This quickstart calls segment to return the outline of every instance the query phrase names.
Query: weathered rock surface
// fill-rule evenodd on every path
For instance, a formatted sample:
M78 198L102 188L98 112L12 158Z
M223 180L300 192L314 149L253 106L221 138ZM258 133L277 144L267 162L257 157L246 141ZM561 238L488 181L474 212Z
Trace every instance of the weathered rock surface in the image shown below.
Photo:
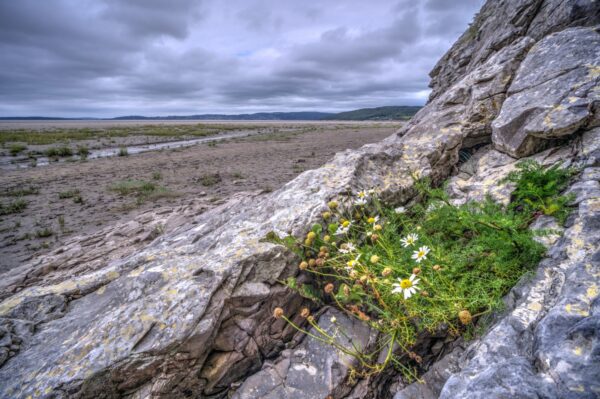
M262 370L246 379L242 386L233 394L233 399L252 399L256 398L273 399L287 399L326 398L329 394L333 397L344 397L352 388L351 382L347 380L349 368L358 366L356 359L344 354L331 346L306 336L301 344L293 349L285 349L275 363L265 363ZM372 349L376 336L365 324L354 318L350 318L339 311L330 308L319 319L318 323L320 328L332 335L340 344L346 347L352 347L362 350ZM353 340L348 335L349 333L353 334ZM331 320L335 316L335 323ZM310 332L315 333L313 328Z
M492 121L502 114L508 98L530 90L527 83L522 91L508 92L517 82L523 60L532 57L531 68L535 67L536 54L557 48L548 41L581 54L567 38L582 37L588 47L597 41L593 28L567 29L600 23L597 1L515 0L487 2L474 24L434 69L432 99L402 131L382 142L340 154L322 168L306 172L274 193L242 195L161 237L131 255L111 260L107 254L70 269L57 258L42 262L3 285L0 312L0 397L12 398L225 397L233 384L256 372L269 375L294 354L293 348L276 360L287 343L293 342L294 330L271 317L274 306L283 306L289 315L295 315L304 301L277 282L296 273L294 257L282 247L261 240L271 231L301 234L316 219L329 199L374 186L390 203L405 203L414 196L411 175L414 171L438 181L455 171L461 149L491 142ZM508 299L511 311L455 362L440 363L427 394L448 397L553 397L593 397L598 366L597 304L598 286L598 170L599 155L597 129L582 134L570 145L538 155L546 161L577 157L585 167L578 186L572 188L577 195L578 210L561 239L556 242L534 278L515 289ZM516 159L491 149L475 154L460 180L451 185L458 201L489 192L501 199L511 191L494 185L513 166ZM594 90L588 87L590 76L577 73L571 84L584 86L588 114L576 133L593 126L598 118ZM358 385L349 397L375 397L367 384ZM498 133L497 141L509 141L512 130ZM261 389L277 383L266 379ZM262 366L266 358L275 366ZM344 381L343 369L336 381ZM329 392L338 395L333 385Z
M544 242L550 246L547 259L543 260L535 276L521 282L506 298L507 311L483 338L473 343L465 350L461 346L435 364L424 376L425 384L412 384L397 392L393 399L434 398L496 398L507 397L590 398L599 396L598 386L594 377L600 367L600 358L592 354L594 349L600 345L597 327L585 330L585 338L578 336L579 326L595 326L599 291L600 207L600 192L595 184L599 179L600 129L596 128L571 142L568 146L544 151L530 158L547 165L562 161L582 169L579 180L573 183L567 192L579 187L578 198L574 201L579 207L570 218L569 226L558 241ZM451 179L448 189L456 202L479 200L489 193L499 200L509 199L511 185L494 185L512 171L518 161L489 147L480 149L461 169L462 173ZM554 228L549 218L541 216L531 227Z
M492 124L492 140L496 148L513 156L520 157L530 155L540 150L546 140L570 135L583 127L596 125L600 121L593 120L596 109L600 104L600 33L599 28L572 28L549 35L535 45L522 63L508 91L508 98L504 101L500 114Z

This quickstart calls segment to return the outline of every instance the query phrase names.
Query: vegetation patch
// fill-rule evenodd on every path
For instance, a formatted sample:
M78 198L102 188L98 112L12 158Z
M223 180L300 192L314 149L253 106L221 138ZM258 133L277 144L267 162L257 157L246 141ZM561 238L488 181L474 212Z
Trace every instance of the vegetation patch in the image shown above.
M14 143L16 144L11 144L9 147L9 151L11 155L12 156L16 156L27 149L27 146L22 144Z
M27 207L28 203L20 198L13 201L9 201L8 203L4 203L0 202L0 216L8 215L10 214L21 213Z
M39 188L34 186L25 186L21 187L15 187L9 188L4 191L3 196L15 197L19 197L31 195L35 195L39 194Z
M116 183L110 186L109 189L123 196L127 196L134 197L138 205L148 200L154 200L165 197L171 197L177 194L164 187L159 186L152 182L140 180L125 180Z
M52 147L47 149L44 153L48 158L52 158L69 157L73 155L73 152L71 148L67 146L62 146L60 147Z
M214 173L212 174L205 174L199 177L198 180L202 185L207 187L215 185L221 182L223 180L222 179L219 173Z
M539 206L553 206L552 216L568 214L567 202L558 198L574 171L554 167L546 168L533 163L523 163L507 179L518 187L509 206L499 205L490 199L458 205L452 204L443 188L432 188L427 180L414 180L422 201L408 209L402 207L394 208L380 201L374 190L361 192L343 206L335 201L330 202L321 222L313 225L307 235L300 240L290 236L281 238L270 232L268 239L285 245L301 257L300 270L316 277L311 284L300 284L293 277L283 283L319 304L329 303L383 333L378 349L390 348L383 362L377 360L379 353L363 353L337 343L336 334L346 334L338 329L334 332L322 330L310 315L309 309L303 309L301 314L313 329L311 337L335 346L341 351L357 358L362 366L356 373L367 375L379 372L389 366L396 367L408 378L417 377L421 371L422 358L414 349L420 335L455 336L474 333L474 323L479 317L502 309L502 299L523 275L534 269L544 254L545 248L534 240L534 233L527 227L539 212ZM294 323L282 308L276 308L274 316L282 318L300 331L310 333Z

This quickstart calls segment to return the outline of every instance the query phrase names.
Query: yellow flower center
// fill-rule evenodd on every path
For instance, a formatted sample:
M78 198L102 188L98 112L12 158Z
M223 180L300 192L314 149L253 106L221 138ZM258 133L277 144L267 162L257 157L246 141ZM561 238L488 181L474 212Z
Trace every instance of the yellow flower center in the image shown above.
M419 251L417 255L418 257L422 257L425 256L425 252L423 251Z
M342 224L343 227L348 227L350 224L350 222L348 221L344 221Z
M368 220L368 224L369 223L371 224L375 222L375 219L372 217L371 216Z
M400 287L403 289L407 289L411 287L412 287L413 283L408 279L402 279L400 283Z

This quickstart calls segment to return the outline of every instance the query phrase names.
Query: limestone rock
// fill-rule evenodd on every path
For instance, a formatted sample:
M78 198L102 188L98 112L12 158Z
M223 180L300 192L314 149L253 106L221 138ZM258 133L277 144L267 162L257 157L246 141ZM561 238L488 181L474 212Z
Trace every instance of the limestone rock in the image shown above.
M540 150L546 140L568 135L587 125L592 121L597 104L600 103L600 50L600 32L594 28L571 28L545 37L533 47L521 65L508 91L508 96L498 117L492 123L492 140L496 148L515 157L530 155Z
M344 397L352 387L347 380L350 366L356 367L357 360L341 352L332 346L306 336L301 344L295 348L283 351L280 357L273 363L266 363L262 370L246 379L233 396L233 399L301 399L324 398L330 395L334 397ZM320 328L337 337L337 342L346 347L354 347L360 350L367 350L373 343L376 336L365 324L334 309L330 309L321 315L318 322ZM337 318L334 324L332 317ZM314 329L310 332L315 333Z

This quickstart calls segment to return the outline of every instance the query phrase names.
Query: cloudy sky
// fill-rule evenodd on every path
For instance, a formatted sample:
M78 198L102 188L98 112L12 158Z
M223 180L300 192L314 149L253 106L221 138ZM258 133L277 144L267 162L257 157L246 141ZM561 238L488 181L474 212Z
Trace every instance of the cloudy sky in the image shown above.
M438 59L466 28L483 0L394 0L225 0L0 0L0 116L27 116L106 117L131 114L158 115L314 110L339 111L371 106L423 104L428 94L428 73Z

